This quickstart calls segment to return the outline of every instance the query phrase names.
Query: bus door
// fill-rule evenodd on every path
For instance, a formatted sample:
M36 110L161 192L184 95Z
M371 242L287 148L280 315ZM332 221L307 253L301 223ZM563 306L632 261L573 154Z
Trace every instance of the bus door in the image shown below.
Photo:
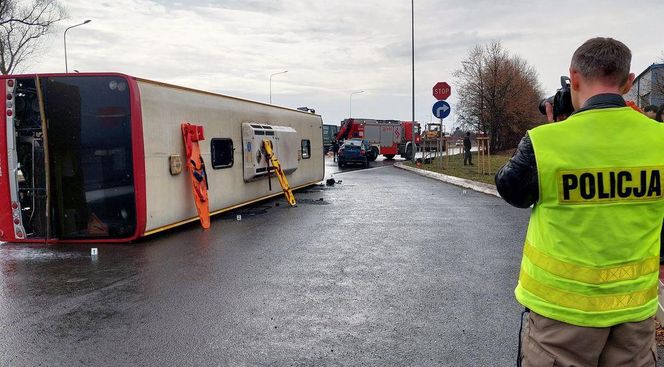
M7 170L8 168L9 197L11 204L11 221L15 238L20 239L46 239L48 223L46 219L47 205L47 184L45 168L45 156L46 152L45 137L42 126L41 107L38 90L35 78L19 78L3 80L6 93L5 104L7 109L6 118Z
M136 228L136 202L135 198L131 130L130 93L127 80L119 76L80 76L72 75L39 79L44 102L44 115L47 123L48 167L50 194L50 235L53 239L72 240L129 238L134 235Z

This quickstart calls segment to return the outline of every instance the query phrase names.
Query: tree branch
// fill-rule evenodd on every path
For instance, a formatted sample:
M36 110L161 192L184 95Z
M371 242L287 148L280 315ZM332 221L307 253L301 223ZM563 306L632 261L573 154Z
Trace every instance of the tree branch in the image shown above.
M33 0L31 4L21 7L19 0L0 0L0 73L6 74L12 73L14 69L31 57L39 46L42 37L52 32L54 25L65 17L65 11L57 0Z

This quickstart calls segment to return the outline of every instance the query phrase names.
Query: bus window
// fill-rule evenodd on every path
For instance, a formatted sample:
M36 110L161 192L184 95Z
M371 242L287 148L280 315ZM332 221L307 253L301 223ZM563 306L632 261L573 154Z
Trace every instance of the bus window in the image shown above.
M302 157L304 159L309 159L311 156L311 145L310 140L306 140L306 139L301 141L301 145Z
M224 138L213 138L211 141L211 149L212 165L214 169L228 168L233 166L234 161L233 156L234 151L232 139Z
M108 238L120 238L132 236L136 228L135 200L131 135L130 99L127 81L122 78L109 76L101 77L73 76L69 77L52 77L41 80L44 99L45 116L48 123L48 142L50 166L51 198L53 217L53 236L63 239Z

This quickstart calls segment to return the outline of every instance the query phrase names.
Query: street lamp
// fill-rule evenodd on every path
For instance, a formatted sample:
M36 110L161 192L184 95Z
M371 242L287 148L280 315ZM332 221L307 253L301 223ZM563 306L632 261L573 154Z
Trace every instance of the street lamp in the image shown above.
M270 81L269 103L272 104L272 77L276 75L283 74L287 73L289 71L287 70L284 71L271 74L269 79Z
M86 20L82 23L71 26L65 29L64 34L64 47L65 59L66 73L68 73L67 53L66 35L68 30L73 28L78 27L91 22L91 20L87 19L89 20Z
M414 44L415 40L414 23L414 0L411 0L411 54L412 58L411 62L412 72L412 150L413 154L412 159L414 164L416 161L415 155L417 151L415 141L415 49Z
M350 93L349 100L349 118L352 118L352 96L356 94L364 93L363 89L362 91L358 91Z

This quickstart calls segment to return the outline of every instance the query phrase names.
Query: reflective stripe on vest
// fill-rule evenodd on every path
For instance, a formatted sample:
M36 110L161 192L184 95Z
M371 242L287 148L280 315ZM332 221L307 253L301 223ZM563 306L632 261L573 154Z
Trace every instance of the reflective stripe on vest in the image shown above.
M529 131L538 167L539 198L532 210L523 256L519 281L515 294L519 303L539 314L560 321L581 326L604 327L622 323L642 321L656 313L660 236L664 214L664 155L661 150L664 139L664 126L627 107L589 110L575 114L563 122L543 125Z
M548 272L568 279L586 283L595 284L611 283L616 281L636 279L644 275L657 272L659 269L659 257L651 257L644 260L616 266L601 268L596 268L562 261L543 253L526 241L524 248L524 254L532 264Z
M520 285L529 292L551 303L561 306L589 312L608 311L637 307L645 305L657 296L657 285L641 290L624 294L617 294L590 296L570 292L549 286L535 280L522 270L519 277Z

